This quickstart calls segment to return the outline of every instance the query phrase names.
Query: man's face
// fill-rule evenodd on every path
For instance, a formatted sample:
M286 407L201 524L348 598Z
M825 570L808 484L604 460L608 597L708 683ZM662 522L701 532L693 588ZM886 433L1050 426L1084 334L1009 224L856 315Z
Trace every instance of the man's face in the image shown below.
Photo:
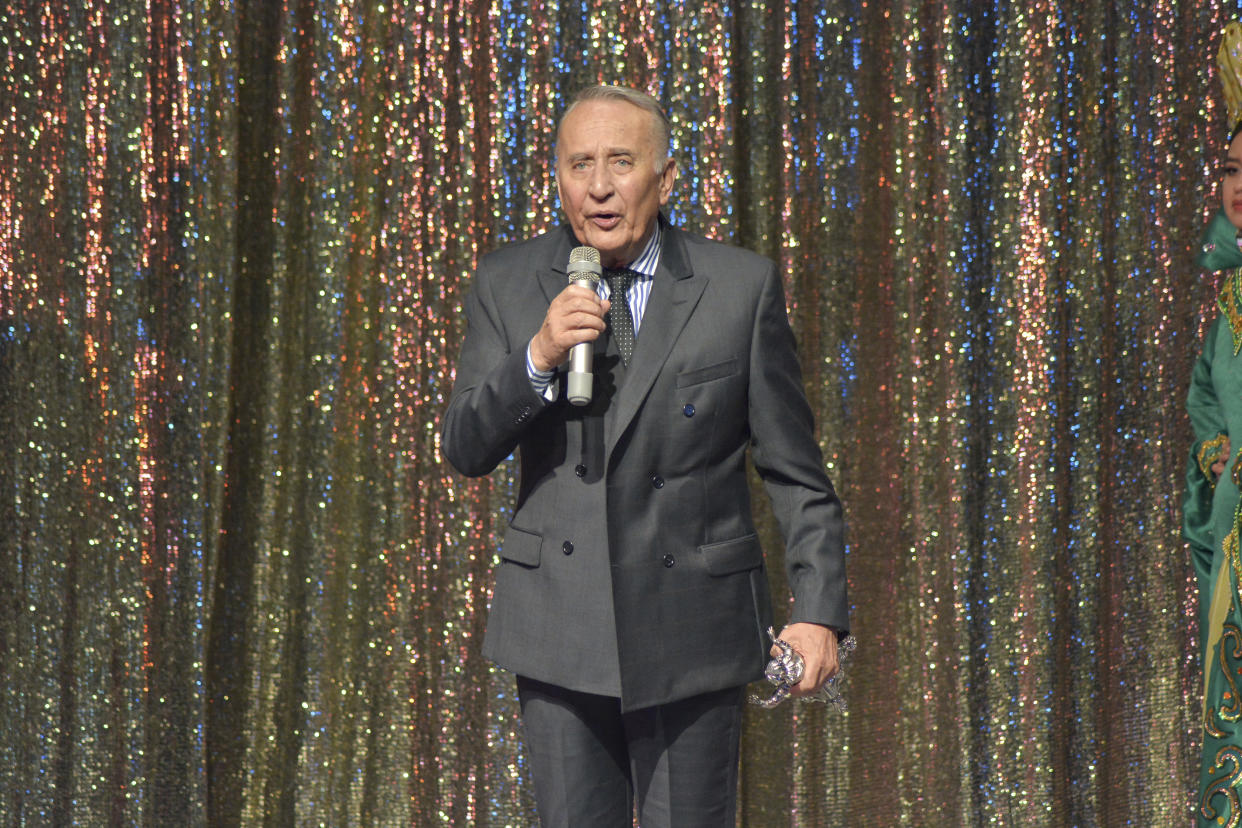
M599 250L604 267L628 265L640 254L654 228L659 208L667 202L676 176L675 162L663 159L655 144L653 115L625 101L593 100L578 104L562 122L558 138L556 176L562 207L579 242Z

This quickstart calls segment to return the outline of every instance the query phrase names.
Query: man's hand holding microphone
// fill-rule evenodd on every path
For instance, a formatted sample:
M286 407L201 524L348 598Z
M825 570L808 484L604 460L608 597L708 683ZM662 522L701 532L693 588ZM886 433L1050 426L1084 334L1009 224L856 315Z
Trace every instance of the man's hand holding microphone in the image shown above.
M590 247L576 247L571 253L568 268L569 284L551 303L540 328L530 342L531 361L536 369L544 371L551 370L570 360L567 394L571 403L584 406L591 400L592 380L591 368L593 343L606 328L605 316L611 303L598 297L597 287L602 271L598 250Z

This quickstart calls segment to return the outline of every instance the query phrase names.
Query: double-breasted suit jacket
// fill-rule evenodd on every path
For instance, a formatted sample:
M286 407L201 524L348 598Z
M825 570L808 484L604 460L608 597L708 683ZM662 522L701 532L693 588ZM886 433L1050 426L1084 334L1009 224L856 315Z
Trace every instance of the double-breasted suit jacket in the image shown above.
M765 485L786 544L785 561L794 601L790 619L848 628L840 503L825 473L804 391L778 270L769 259L663 225L661 255L630 365L623 367L606 335L595 343L595 394L590 406L574 407L565 400L563 366L554 402L534 392L526 368L526 351L553 298L567 286L566 265L575 241L568 226L482 257L466 305L468 327L443 428L443 454L464 475L486 475L516 450L520 456L520 484L512 519L503 540L484 644L485 656L519 674L575 690L617 696L627 711L760 679L767 656L772 609L764 557L753 522L746 468L747 449Z

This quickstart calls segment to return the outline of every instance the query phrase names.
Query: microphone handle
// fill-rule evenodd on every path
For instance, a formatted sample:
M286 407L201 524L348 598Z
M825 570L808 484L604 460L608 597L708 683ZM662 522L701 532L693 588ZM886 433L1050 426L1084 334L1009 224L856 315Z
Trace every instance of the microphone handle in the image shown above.
M592 359L592 343L584 342L572 347L570 354L570 369L567 376L567 396L570 403L577 406L585 406L591 402L593 386Z
M572 347L570 353L570 366L567 378L567 398L572 405L585 406L591 402L593 390L593 375L592 371L593 347L591 342L582 342ZM591 289L598 281L598 276L592 273L579 274L571 273L570 281Z

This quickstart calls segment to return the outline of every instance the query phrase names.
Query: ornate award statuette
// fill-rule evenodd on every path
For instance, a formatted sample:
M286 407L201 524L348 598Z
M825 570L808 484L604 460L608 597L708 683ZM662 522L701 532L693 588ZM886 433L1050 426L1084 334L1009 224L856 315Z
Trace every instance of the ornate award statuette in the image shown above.
M776 687L773 694L766 699L751 694L749 701L766 709L774 708L790 696L791 688L799 682L804 672L804 660L788 643L776 636L773 628L769 627L767 631L775 646L781 650L780 655L771 659L765 669L765 678ZM840 665L837 672L814 694L802 698L802 700L825 702L843 713L848 707L840 689L839 682L848 656L857 646L854 636L848 635L838 643Z

